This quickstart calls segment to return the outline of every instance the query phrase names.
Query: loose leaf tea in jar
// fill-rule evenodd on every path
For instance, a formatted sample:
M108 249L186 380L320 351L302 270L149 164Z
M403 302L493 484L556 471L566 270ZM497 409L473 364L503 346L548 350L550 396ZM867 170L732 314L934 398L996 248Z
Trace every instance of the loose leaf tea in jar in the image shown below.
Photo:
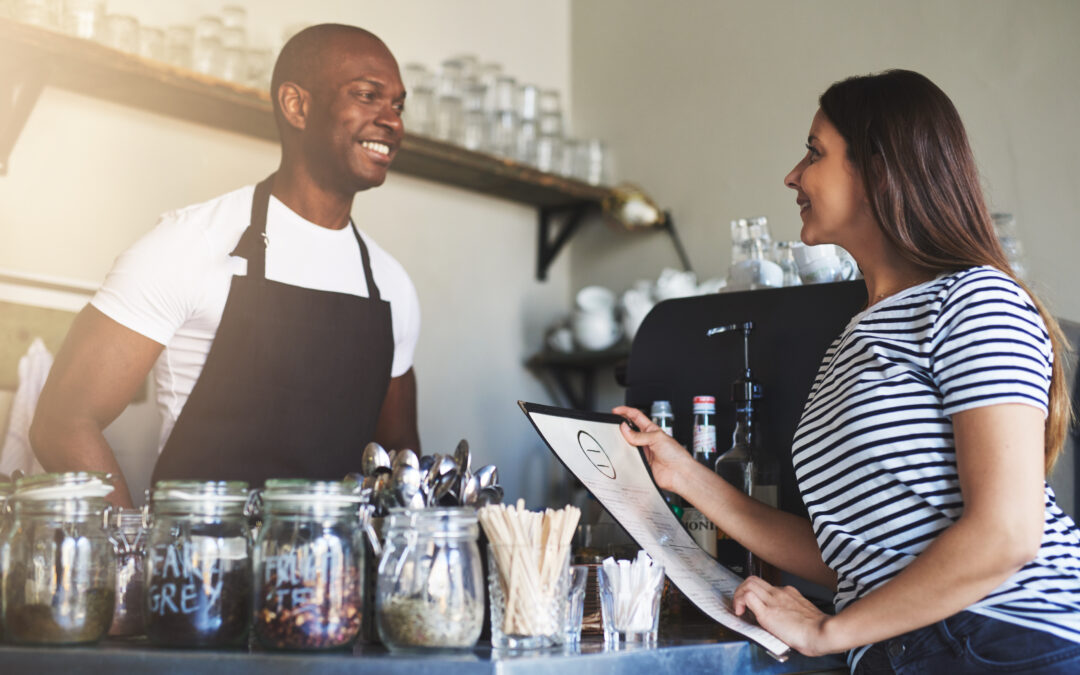
M271 649L300 650L334 649L350 645L358 635L362 625L364 550L363 532L357 515L362 500L352 483L293 480L268 480L263 492L264 518L254 549L255 595L254 631L261 645Z
M249 630L252 582L248 525L248 490L245 482L160 481L151 494L152 517L147 546L146 633L152 644L176 647L219 647L244 645Z
M109 474L76 472L38 475L18 479L15 484L12 521L3 539L3 613L6 641L20 644L59 645L94 643L104 637L112 621L116 579L115 554L105 524L107 508L104 497L114 491Z

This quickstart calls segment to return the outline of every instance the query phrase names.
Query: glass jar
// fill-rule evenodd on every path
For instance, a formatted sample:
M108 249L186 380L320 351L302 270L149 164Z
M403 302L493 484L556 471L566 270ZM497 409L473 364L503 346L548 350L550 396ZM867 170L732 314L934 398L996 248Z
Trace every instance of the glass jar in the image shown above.
M260 643L268 649L303 650L333 649L350 645L361 631L363 606L364 534L360 517L362 498L354 483L292 479L270 479L262 492L263 519L254 550L255 601L254 632Z
M56 645L93 643L104 637L111 623L115 598L116 573L114 548L106 528L108 508L104 498L114 490L107 473L72 473L42 474L18 479L15 484L12 521L2 544L3 576L3 612L6 640L14 643Z
M379 636L384 645L393 650L423 649L470 648L474 646L482 631L484 614L484 578L477 540L479 532L475 511L470 508L440 508L415 511L396 509L391 511L384 552L379 565L376 600L376 613Z
M244 645L249 630L252 587L250 550L251 544L247 521L249 497L246 482L210 482L177 480L157 482L149 498L146 574L146 632L151 644L173 647L218 647Z
M13 489L13 485L5 474L0 474L0 551L2 551L2 543L7 535L7 531L10 520L10 514L11 510L10 499ZM2 577L3 571L7 566L7 562L0 554L0 577ZM0 640L3 640L3 624L0 620Z
M116 598L112 624L107 634L114 637L129 637L144 634L146 592L145 564L146 546L146 532L142 510L117 509L110 520L110 531L116 550Z

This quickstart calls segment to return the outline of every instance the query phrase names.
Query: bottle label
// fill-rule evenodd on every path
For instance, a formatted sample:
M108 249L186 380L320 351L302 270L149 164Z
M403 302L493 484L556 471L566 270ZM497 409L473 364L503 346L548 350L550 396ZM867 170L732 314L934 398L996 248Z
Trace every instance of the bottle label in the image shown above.
M700 547L714 559L717 555L717 527L703 515L698 509L689 506L684 510L683 523L691 536Z
M694 425L693 430L693 454L696 458L709 460L715 456L717 448L716 443L716 428L712 425Z

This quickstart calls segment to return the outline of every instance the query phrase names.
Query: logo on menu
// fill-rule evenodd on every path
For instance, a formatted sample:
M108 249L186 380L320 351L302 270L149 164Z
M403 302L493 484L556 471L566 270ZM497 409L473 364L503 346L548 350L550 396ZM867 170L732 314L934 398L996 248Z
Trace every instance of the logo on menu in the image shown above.
M610 479L616 479L616 471L609 457L606 452L600 444L593 436L582 430L578 432L577 440L581 449L590 462L601 474Z

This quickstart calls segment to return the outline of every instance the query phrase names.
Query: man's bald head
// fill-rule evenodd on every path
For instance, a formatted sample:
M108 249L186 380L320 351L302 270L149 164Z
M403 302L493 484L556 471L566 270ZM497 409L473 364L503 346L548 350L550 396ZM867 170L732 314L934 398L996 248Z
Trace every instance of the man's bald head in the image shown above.
M286 82L292 82L312 92L327 84L325 74L331 70L328 66L341 57L342 49L354 49L358 46L392 56L384 43L372 33L359 27L341 24L320 24L305 28L288 40L280 52L273 70L270 91L276 122L281 133L288 126L283 117L278 98L279 87Z

